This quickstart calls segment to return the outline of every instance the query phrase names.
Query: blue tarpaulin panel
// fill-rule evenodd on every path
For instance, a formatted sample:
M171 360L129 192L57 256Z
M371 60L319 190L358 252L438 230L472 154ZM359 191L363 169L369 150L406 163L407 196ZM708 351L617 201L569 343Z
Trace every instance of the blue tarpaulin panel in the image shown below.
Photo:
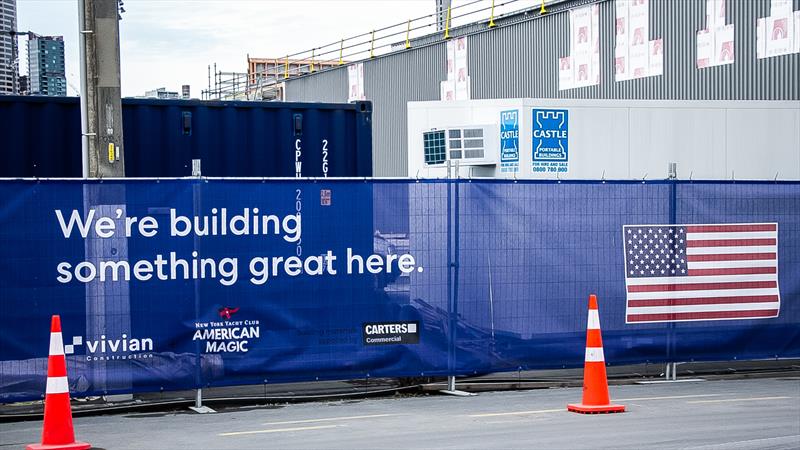
M800 345L800 183L716 182L544 182L412 180L225 180L185 179L112 181L2 181L0 191L0 402L39 398L44 393L50 315L61 314L71 390L75 396L321 379L454 375L537 368L578 367L583 364L588 294L598 294L606 360L610 364L677 361L799 357Z

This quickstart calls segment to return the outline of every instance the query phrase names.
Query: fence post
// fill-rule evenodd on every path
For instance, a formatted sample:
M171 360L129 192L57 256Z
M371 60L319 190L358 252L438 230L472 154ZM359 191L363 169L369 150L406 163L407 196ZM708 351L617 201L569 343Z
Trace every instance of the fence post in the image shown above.
M453 327L452 294L453 287L452 278L452 201L451 168L451 160L447 159L446 167L447 169L447 209L446 207L447 221L446 229L447 239L446 249L447 255L447 288L448 332L448 391L455 391L455 378L453 374L454 370L454 350Z
M675 180L670 180L669 184L670 188L669 207L669 224L673 226L677 226L677 184ZM675 372L676 366L673 360L674 356L675 338L674 334L675 326L675 322L673 321L669 323L667 339L667 358L668 364L672 362L672 374L673 380L676 376ZM668 366L665 372L665 378L669 381L670 375Z
M199 414L214 413L217 411L202 404L202 387L202 372L201 341L196 341L195 347L196 355L195 361L196 367L196 371L195 375L197 388L195 398L195 405L188 408ZM192 189L192 202L193 214L196 216L202 209L202 177L200 160L192 160L193 165L192 176L196 177ZM199 299L200 291L199 279L195 278L193 285L194 307L195 319L198 320L200 313ZM200 253L199 244L199 238L195 232L193 239L193 250Z
M459 237L460 229L459 224L460 220L459 181L459 165L457 160L455 165L456 177L455 183L452 182L451 161L447 159L447 285L448 307L448 374L447 389L440 392L452 395L461 396L471 396L475 394L457 390L454 373L456 369L456 343L457 335L459 264L460 252Z

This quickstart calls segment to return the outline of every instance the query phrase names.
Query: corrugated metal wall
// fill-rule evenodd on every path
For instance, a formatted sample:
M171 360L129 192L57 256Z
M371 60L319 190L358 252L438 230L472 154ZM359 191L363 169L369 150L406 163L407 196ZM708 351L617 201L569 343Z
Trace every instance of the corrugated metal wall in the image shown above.
M615 83L613 71L615 5L613 0L600 0L601 82L598 86L558 91L558 58L568 55L569 20L563 9L595 2L580 0L564 4L562 11L540 17L534 14L527 20L509 23L496 28L475 33L475 26L467 26L453 34L470 33L468 48L472 98L547 98L717 100L800 100L800 53L758 60L756 56L756 19L770 14L769 0L728 0L728 22L735 25L735 64L697 70L696 65L696 32L705 27L706 0L650 0L650 39L664 38L664 75ZM410 100L439 100L439 83L446 78L445 45L443 41L379 57L365 63L365 93L373 103L373 173L377 176L405 176L407 172L406 139L407 132L406 103ZM347 73L344 67L287 81L287 101L347 101ZM800 9L800 0L794 0L795 10Z
M340 68L331 69L316 73L312 76L308 76L295 79L290 79L286 81L286 101L306 101L340 103L348 101L348 79L347 70L344 66Z

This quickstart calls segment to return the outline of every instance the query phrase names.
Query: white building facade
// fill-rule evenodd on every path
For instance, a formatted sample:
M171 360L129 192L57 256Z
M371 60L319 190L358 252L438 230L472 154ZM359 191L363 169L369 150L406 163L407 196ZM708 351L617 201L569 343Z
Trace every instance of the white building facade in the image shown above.
M447 166L459 166L459 176L540 179L761 179L800 180L800 101L684 101L533 99L408 102L408 177L441 178L447 176Z

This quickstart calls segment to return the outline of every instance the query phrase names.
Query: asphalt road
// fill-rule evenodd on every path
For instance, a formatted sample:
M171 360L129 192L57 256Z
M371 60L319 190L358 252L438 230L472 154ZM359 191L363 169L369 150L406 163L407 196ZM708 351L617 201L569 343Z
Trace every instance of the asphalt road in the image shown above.
M409 448L622 448L767 449L800 448L800 378L787 378L612 386L611 394L615 401L627 405L628 411L621 414L587 416L566 412L565 405L579 401L582 390L573 388L483 393L471 398L438 395L350 401L343 401L226 409L216 414L200 415L187 412L163 414L148 413L75 418L76 437L104 449L155 449L192 448L215 449L313 448L372 449ZM0 423L0 448L19 448L40 438L41 422Z

